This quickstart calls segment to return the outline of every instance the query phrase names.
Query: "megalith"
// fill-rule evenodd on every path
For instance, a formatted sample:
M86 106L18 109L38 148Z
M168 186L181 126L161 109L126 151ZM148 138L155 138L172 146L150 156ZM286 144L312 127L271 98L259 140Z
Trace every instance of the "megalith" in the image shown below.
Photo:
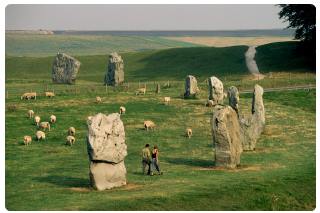
M124 160L127 154L127 146L125 142L125 132L123 123L120 118L120 114L116 113L108 115L99 113L94 116L90 117L87 123L88 127L87 142L87 147L90 163L89 174L91 185L98 190L103 190L126 185L126 168L124 162Z
M186 77L185 84L185 90L184 97L186 98L195 97L196 95L199 91L199 89L197 85L197 81L195 77L191 75L189 75Z
M263 102L263 88L257 84L256 84L254 88L253 94L252 101L251 117L250 117L246 119L241 119L240 121L242 133L242 141L244 150L254 150L258 139L263 131L265 126L265 110Z
M237 88L238 87L232 86L230 88L229 86L228 93L229 105L235 110L238 115L239 113L239 92Z
M239 120L236 111L232 107L228 106L223 106L216 110L213 115L212 120L212 125L213 145L215 149L215 166L218 166L228 168L234 168L238 165L240 165L240 159L242 151L241 134Z
M52 71L52 79L53 83L75 84L77 74L79 70L80 66L81 63L76 59L66 54L62 53L58 53L55 58L53 62Z
M115 52L109 55L107 71L105 77L105 79L104 84L107 85L112 86L116 86L124 82L124 63L122 57Z
M208 99L213 101L213 103L214 105L223 104L224 92L223 83L217 78L213 76L208 79L209 92L209 96Z

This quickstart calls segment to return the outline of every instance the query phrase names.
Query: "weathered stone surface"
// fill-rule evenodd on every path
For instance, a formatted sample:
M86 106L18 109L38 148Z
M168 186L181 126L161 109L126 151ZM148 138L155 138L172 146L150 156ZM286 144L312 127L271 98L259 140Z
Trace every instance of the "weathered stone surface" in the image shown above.
M234 86L231 86L228 90L228 94L229 104L236 112L238 115L239 111L239 93L238 89Z
M126 184L126 171L124 163L124 160L127 154L127 147L125 143L125 133L123 123L120 118L120 114L116 113L108 115L100 113L87 119L88 126L87 145L89 158L91 162L90 167L90 178L92 186L100 190L108 189Z
M89 175L91 184L95 189L100 190L104 190L122 186L127 184L126 183L126 168L123 160L121 162L117 164L113 164L102 162L91 162L90 165L90 171Z
M125 133L123 123L120 118L120 114L116 113L111 114L107 116L106 114L99 113L94 116L93 115L88 123L88 153L91 160L96 160L103 161L111 163L118 163L124 160L124 159L127 154L127 146L125 143Z
M184 97L186 98L190 97L194 97L199 91L199 89L197 85L197 81L195 77L191 75L189 75L186 77L185 84L185 90Z
M105 80L105 84L112 86L116 86L124 82L124 65L122 57L115 52L109 55L107 73L106 71Z
M79 70L80 66L81 63L76 59L66 54L62 53L58 53L55 59L54 60L52 68L52 81L55 83L60 83L73 84L75 83L77 74Z
M212 121L212 125L213 145L215 148L215 165L228 168L234 168L240 164L240 159L242 151L241 135L240 126L237 114L234 109L229 106L225 106L217 108L213 116Z
M213 76L208 79L209 91L209 95L208 99L213 101L214 105L221 104L223 104L224 93L223 89L223 83L217 78Z
M263 89L260 85L255 85L253 94L252 105L252 113L251 117L247 118L241 119L240 120L242 135L242 141L244 150L254 150L258 139L263 131L265 126L265 111L263 101Z

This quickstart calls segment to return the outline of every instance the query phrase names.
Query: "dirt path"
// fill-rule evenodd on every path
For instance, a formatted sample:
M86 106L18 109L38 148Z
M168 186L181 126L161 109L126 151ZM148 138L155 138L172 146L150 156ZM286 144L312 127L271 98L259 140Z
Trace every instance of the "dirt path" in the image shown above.
M254 58L256 53L256 51L255 46L249 46L249 47L246 53L245 54L246 64L249 72L255 76L255 79L263 79L264 77L264 75L260 73L256 62Z
M293 86L283 87L268 88L264 88L264 92L270 92L283 91L300 90L306 90L304 91L309 92L311 88L312 89L316 89L316 85L312 85L310 84L308 85ZM242 94L251 93L253 92L252 89L250 90L245 90L239 92Z

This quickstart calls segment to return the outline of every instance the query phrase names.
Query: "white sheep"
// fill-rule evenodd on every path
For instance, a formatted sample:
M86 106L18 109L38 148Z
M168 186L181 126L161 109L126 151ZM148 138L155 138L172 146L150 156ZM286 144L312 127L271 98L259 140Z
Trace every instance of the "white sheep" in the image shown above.
M74 127L70 127L68 130L68 135L75 136L75 133L76 131Z
M48 129L50 132L50 123L48 122L42 122L39 124L40 125L38 126L44 130Z
M21 100L24 99L25 99L29 100L33 98L34 99L36 99L36 92L32 92L30 93L25 93L21 96Z
M38 127L41 120L40 116L35 116L34 118L34 122L35 122Z
M213 107L214 105L214 104L213 100L207 100L206 106L209 107Z
M101 97L97 96L96 98L96 102L99 103L103 102L102 101Z
M28 110L28 115L29 119L33 118L34 116L34 111L32 110Z
M156 126L153 121L147 120L148 121L144 121L144 127L148 132L149 128L153 130L155 127Z
M120 106L120 114L125 114L126 110L126 108L122 106Z
M55 115L51 115L50 118L50 122L53 123L51 124L56 123L56 116Z
M165 105L168 105L170 103L171 99L170 97L164 97L164 101Z
M191 128L187 128L186 131L186 137L188 137L190 139L192 135L192 129Z
M45 96L50 98L55 96L54 92L45 92Z
M36 134L36 138L38 141L41 140L45 140L46 137L44 132L42 131L37 131Z
M72 146L75 142L75 137L70 135L66 137L66 144Z
M146 85L144 88L140 88L136 90L135 95L141 94L145 95L146 91Z
M92 123L91 120L93 116L88 116L86 121L88 126L89 125Z
M27 136L29 135L25 136L24 137L24 144L27 145L31 144L32 140L31 136Z

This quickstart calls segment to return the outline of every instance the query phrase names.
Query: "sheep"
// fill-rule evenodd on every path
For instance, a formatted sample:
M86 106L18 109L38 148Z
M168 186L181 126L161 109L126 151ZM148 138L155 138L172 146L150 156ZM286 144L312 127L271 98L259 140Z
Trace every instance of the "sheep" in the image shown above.
M170 97L164 97L164 101L165 105L168 105L170 103L171 99Z
M96 102L99 103L103 102L102 101L101 97L97 96L96 98Z
M212 100L208 100L206 104L204 104L208 107L213 107L214 103Z
M34 118L34 122L35 122L38 127L41 120L40 116L35 116Z
M36 92L31 92L33 93L25 93L21 96L21 100L24 99L28 100L32 99L36 99Z
M227 98L228 96L227 92L224 92L223 94L223 98Z
M66 137L66 144L72 146L75 142L75 137L74 136L70 136L70 135Z
M31 144L32 140L31 136L27 136L29 135L25 136L24 137L24 144L27 145Z
M146 84L144 88L140 88L136 90L135 95L141 94L145 95L146 91Z
M120 114L125 114L126 110L126 108L122 106L120 106Z
M45 92L45 96L50 98L55 96L54 92Z
M28 110L28 115L29 119L33 118L34 116L34 111L32 110Z
M75 133L76 131L74 127L70 127L68 130L68 135L73 136L75 136Z
M36 138L38 141L41 140L45 140L46 137L44 132L42 131L37 131L36 134Z
M50 123L53 123L51 124L56 123L56 116L55 115L51 115L50 118Z
M186 137L188 137L190 139L192 135L192 129L191 128L187 128L186 131Z
M50 123L48 122L42 122L39 124L40 125L38 126L44 130L48 129L50 132Z
M154 129L156 125L154 124L155 123L149 120L145 121L144 122L144 127L148 132L149 128L153 130Z

